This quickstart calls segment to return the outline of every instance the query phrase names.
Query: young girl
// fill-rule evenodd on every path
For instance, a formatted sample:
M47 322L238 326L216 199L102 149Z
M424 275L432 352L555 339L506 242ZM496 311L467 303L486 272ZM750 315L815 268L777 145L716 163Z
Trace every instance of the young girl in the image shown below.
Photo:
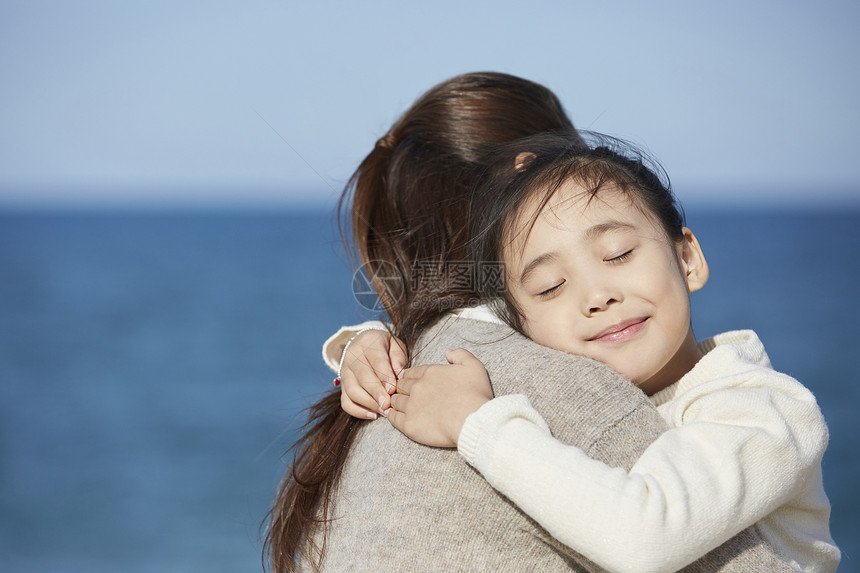
M475 260L505 262L506 290L486 292L505 321L543 345L592 358L612 367L646 392L671 427L647 449L629 472L592 460L579 449L556 441L524 395L492 398L486 369L473 355L462 349L445 353L450 365L421 366L404 371L391 398L390 422L409 437L426 445L453 446L494 486L563 543L611 571L675 571L753 523L775 551L793 567L803 571L835 571L841 554L828 533L829 503L822 487L821 462L829 434L812 394L797 381L772 369L761 342L752 331L729 332L697 344L691 326L689 294L705 285L709 270L698 241L684 224L668 186L640 162L604 147L593 149L557 136L524 140L501 154L493 174L474 203L484 206L476 237Z

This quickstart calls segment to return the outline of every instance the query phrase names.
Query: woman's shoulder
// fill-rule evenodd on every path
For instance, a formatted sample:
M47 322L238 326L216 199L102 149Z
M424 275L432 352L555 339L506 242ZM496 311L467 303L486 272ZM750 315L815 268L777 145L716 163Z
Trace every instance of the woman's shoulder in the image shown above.
M594 362L589 359L546 347L536 343L503 323L471 318L466 315L457 315L451 314L442 318L424 332L419 339L414 350L413 364L445 363L444 350L456 348L465 348L480 358L487 366L487 361L517 369L521 365L536 360L544 362L552 362L569 367Z
M494 390L497 394L522 393L525 384L543 392L566 393L575 380L579 389L587 382L604 391L614 389L630 389L632 384L605 365L592 359L542 346L503 324L448 315L436 323L419 338L413 353L413 364L446 364L444 354L447 349L465 348L481 360L494 380ZM517 387L508 389L508 380L515 380ZM634 388L630 393L638 397L643 393Z
M414 354L413 364L445 363L444 353L446 349L465 348L474 354L486 367L495 395L524 394L549 426L553 435L563 442L578 446L593 457L622 466L631 465L645 444L650 443L666 426L656 409L641 390L605 365L594 360L541 346L506 326L477 320L446 317L431 328L420 338Z

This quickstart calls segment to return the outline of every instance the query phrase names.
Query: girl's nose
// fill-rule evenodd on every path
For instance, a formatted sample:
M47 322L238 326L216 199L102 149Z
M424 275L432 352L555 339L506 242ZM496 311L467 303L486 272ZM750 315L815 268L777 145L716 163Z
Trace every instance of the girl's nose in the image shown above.
M593 300L590 302L587 310L587 314L590 315L606 310L609 306L615 303L619 302L619 300L613 297L607 297L603 296Z
M621 302L623 298L619 290L613 287L610 281L594 281L587 287L583 301L583 311L587 317L596 313L607 310L611 305Z

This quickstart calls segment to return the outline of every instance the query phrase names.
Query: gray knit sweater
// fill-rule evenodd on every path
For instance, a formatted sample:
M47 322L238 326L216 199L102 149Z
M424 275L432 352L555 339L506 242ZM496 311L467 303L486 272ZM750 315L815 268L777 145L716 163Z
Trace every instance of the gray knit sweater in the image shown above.
M410 441L384 419L364 423L356 436L334 498L326 531L322 571L599 571L597 567L557 542L493 488L452 449L431 448ZM559 440L582 448L591 457L628 470L648 445L667 427L645 394L600 363L540 346L500 325L460 318L449 318L428 330L417 345L413 364L444 363L444 351L449 348L467 348L487 366L495 395L525 393ZM685 571L791 571L762 541L752 527L688 567ZM306 562L302 570L313 570ZM316 541L323 542L321 531Z

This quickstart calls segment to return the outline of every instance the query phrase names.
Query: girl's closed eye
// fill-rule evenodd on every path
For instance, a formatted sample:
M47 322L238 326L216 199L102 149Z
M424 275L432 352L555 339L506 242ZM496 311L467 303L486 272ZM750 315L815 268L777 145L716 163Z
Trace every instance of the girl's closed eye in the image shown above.
M542 299L550 298L553 294L557 293L560 288L564 285L566 281L562 280L561 282L550 288L544 291L540 292L537 296Z
M627 261L631 258L633 253L633 249L631 249L621 254L604 260L607 262L612 263L622 263Z

